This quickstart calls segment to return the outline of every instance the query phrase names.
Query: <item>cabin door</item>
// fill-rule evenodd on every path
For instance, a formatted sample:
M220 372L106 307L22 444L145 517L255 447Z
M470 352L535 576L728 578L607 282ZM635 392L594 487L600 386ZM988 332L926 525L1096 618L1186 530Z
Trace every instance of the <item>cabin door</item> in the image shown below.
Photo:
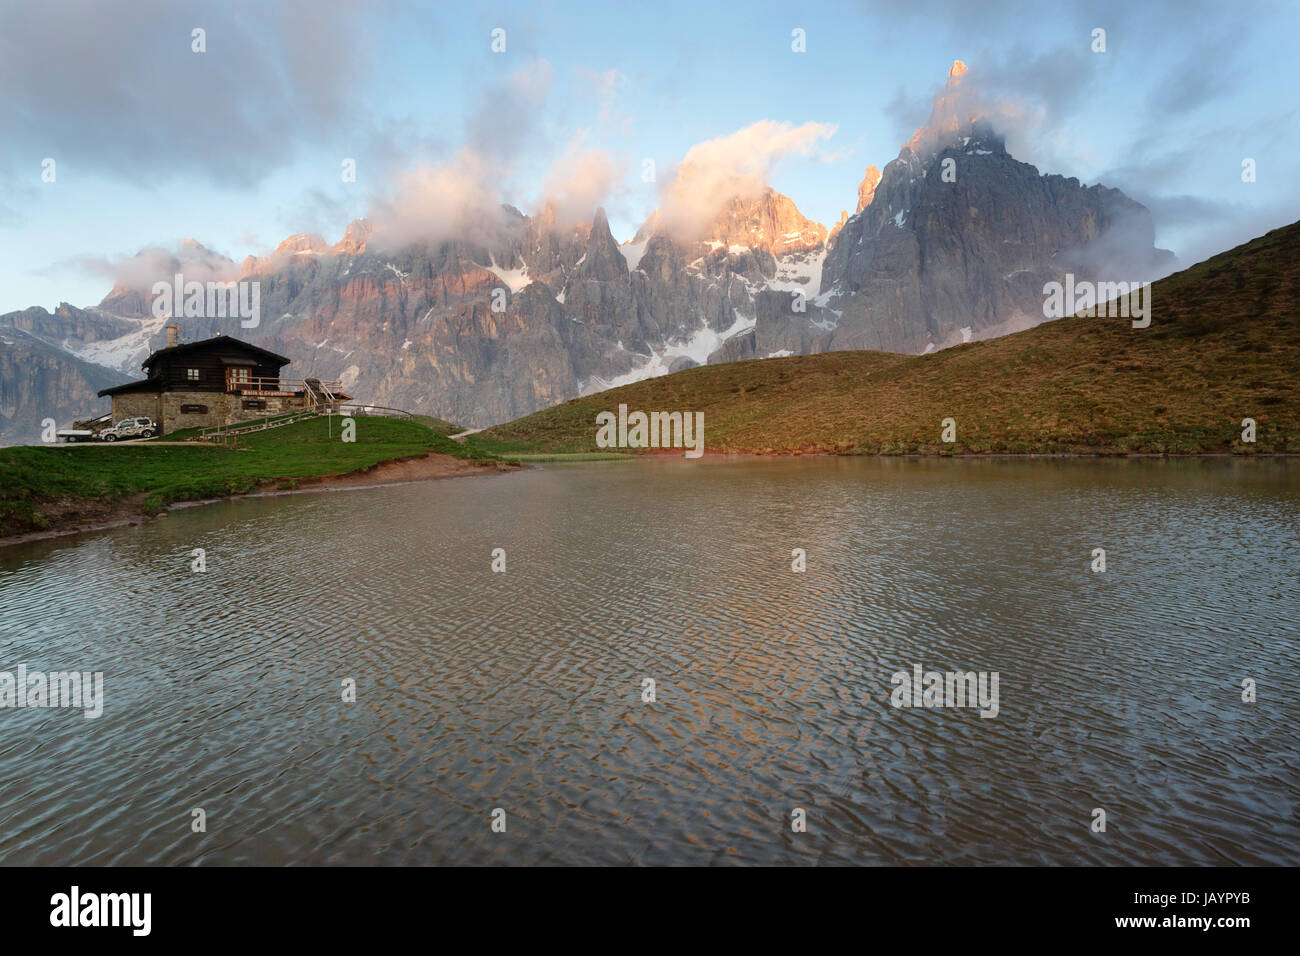
M249 367L235 367L227 369L227 391L238 391L249 388L251 375Z

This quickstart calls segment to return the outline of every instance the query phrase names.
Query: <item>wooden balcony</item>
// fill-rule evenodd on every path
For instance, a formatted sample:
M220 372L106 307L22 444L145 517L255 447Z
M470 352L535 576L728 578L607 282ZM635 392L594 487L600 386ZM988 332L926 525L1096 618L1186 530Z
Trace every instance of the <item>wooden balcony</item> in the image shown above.
M227 391L245 396L260 397L276 396L289 397L300 396L306 393L312 397L322 401L334 401L343 397L341 383L337 381L306 380L263 377L240 376L236 370L228 370L226 378Z

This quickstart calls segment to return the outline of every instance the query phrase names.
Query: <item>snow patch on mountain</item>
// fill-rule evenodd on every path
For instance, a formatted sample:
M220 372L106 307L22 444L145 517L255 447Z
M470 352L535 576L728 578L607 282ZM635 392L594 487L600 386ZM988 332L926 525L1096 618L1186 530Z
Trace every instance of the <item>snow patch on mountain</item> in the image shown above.
M142 363L152 351L150 341L171 319L166 316L160 318L152 316L139 320L139 328L114 339L95 341L78 346L64 340L59 346L81 360L130 375L138 374Z
M776 275L765 284L769 290L789 292L802 291L806 298L813 299L820 291L822 269L827 253L824 245L816 251L783 255L776 260Z
M751 330L756 326L756 316L745 316L737 311L732 326L719 332L705 326L698 329L684 342L669 344L660 351L652 350L648 361L627 373L607 380L595 375L583 385L581 394L585 395L668 374L673 360L683 357L690 359L698 365L706 364L708 356L730 338Z
M511 293L515 295L533 281L529 276L527 264L521 259L521 268L509 270L498 268L493 257L487 268L505 282Z
M629 272L636 270L648 244L649 238L638 242L629 242L619 246L619 250L626 260Z

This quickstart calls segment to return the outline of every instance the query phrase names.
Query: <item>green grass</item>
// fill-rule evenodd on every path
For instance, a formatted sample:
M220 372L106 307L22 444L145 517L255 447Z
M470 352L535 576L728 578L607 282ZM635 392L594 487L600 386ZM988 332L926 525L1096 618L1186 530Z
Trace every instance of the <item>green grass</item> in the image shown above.
M448 436L459 433L465 430L463 427L441 419L432 416L422 415L414 415L413 419L429 428L436 433L444 436Z
M213 430L209 425L205 427L194 427L176 430L161 436L156 436L147 440L151 442L165 442L184 441L198 436L203 432ZM302 414L301 410L286 413L241 421L229 427L234 428L245 427L272 422Z
M704 412L706 450L713 452L788 454L1101 454L1300 453L1300 224L1293 224L1155 283L1151 326L1133 330L1128 319L1071 317L1002 338L967 344L921 357L869 351L838 352L699 367L574 400L469 437L470 446L504 455L597 453L595 414L626 404L630 410ZM957 442L941 442L941 421L949 416L957 422ZM1257 422L1257 443L1241 443L1242 418Z
M242 436L236 446L160 446L147 443L132 447L52 447L24 446L0 449L0 537L50 528L49 506L62 498L108 503L145 493L144 510L153 514L171 503L248 492L271 481L290 488L303 478L343 474L394 459L434 452L469 460L495 460L495 456L448 439L418 422L376 417L358 417L355 443L341 442L339 419L318 418Z

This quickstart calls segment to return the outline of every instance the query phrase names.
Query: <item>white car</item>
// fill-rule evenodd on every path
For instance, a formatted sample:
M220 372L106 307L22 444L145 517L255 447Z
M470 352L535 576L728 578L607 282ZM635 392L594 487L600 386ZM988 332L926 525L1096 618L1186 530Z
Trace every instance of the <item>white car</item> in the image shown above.
M154 421L146 417L120 419L113 427L100 431L97 436L99 440L107 442L137 438L149 438L157 433L157 426Z

